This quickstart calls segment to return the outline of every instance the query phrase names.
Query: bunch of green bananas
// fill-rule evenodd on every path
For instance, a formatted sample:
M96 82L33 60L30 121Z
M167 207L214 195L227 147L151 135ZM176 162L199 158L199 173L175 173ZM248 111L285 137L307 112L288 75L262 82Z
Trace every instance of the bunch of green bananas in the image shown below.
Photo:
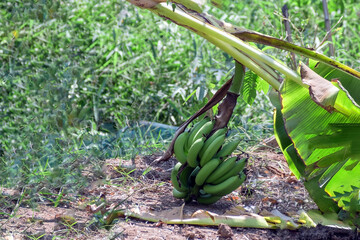
M221 128L212 133L214 122L206 117L190 128L191 129L180 134L176 140L174 146L174 153L178 162L174 167L171 173L171 179L173 186L173 197L183 199L187 202L194 200L202 204L210 204L214 203L224 196L230 193L239 187L244 181L246 176L243 170L247 162L246 158L228 157L236 148L240 141L239 140L231 141L224 143L226 138L228 128Z

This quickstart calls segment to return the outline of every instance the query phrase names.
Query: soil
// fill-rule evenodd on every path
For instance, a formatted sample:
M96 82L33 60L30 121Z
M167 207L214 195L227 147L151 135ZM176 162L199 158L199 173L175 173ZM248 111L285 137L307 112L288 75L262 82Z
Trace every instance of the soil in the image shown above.
M116 218L112 225L107 229L104 225L104 220L111 209L135 209L152 212L182 208L184 213L192 213L200 209L219 214L230 211L236 207L255 213L271 212L275 210L290 216L301 210L315 209L316 205L312 202L302 184L291 173L287 167L286 161L281 153L267 149L263 149L259 152L247 153L250 157L247 169L247 180L240 188L212 205L206 206L195 203L183 205L183 201L173 197L171 192L170 171L177 161L173 158L168 161L153 164L160 155L138 156L132 161L123 161L119 159L108 159L103 167L101 176L107 176L103 178L90 171L84 171L90 182L89 187L82 190L81 194L76 196L65 195L55 208L54 202L44 199L35 206L27 205L25 201L19 202L20 193L10 189L2 189L1 199L8 201L7 206L0 206L0 212L6 212L12 214L11 218L0 219L0 239L8 239L152 239L280 239L342 239L357 239L356 233L349 230L318 225L314 228L301 228L297 230L293 230L242 228L232 228L223 224L215 226L170 225L160 222L150 222L127 217Z

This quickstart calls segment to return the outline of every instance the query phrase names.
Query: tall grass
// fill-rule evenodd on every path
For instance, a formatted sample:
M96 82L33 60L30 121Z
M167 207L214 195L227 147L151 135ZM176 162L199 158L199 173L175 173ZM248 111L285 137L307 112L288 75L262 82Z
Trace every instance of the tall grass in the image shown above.
M177 126L205 103L207 99L227 78L231 72L233 63L229 56L223 53L202 39L182 28L140 9L136 9L125 1L111 0L105 1L91 0L69 1L25 1L9 0L0 2L0 168L1 172L0 185L8 187L25 188L34 193L44 190L58 192L60 187L65 191L75 191L80 187L87 186L87 181L81 174L85 168L100 168L103 160L112 157L132 158L139 153L143 154L164 149L172 133L164 135L155 129L136 125L139 120L144 120ZM283 0L270 1L225 1L225 10L211 9L212 14L240 26L281 38L285 38L280 11ZM329 6L333 25L343 16L335 30L334 39L337 59L359 70L359 16L360 8L356 1L345 1L337 0ZM293 25L294 38L297 44L312 47L317 46L325 35L321 6L310 0L289 2L290 18ZM262 96L256 99L250 108L241 99L233 117L233 126L245 140L258 140L271 134L271 106L266 97ZM288 62L288 54L267 47L267 52ZM326 46L319 50L328 52Z

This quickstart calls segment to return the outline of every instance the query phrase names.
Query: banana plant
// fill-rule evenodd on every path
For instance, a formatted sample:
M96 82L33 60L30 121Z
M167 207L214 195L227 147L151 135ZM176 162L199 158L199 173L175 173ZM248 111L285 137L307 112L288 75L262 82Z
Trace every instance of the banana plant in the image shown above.
M245 77L243 87L252 85L245 82L261 79L267 82L272 88L269 95L275 108L274 115L274 130L276 138L291 170L297 178L302 179L307 190L322 212L337 212L342 220L350 220L355 226L359 227L358 216L360 212L360 198L359 194L360 178L360 73L343 64L314 51L268 36L223 22L204 12L205 0L127 0L132 4L145 9L188 29L206 39L234 58L238 62L247 67L255 77ZM299 71L295 71L274 58L246 42L260 43L307 57L311 60L309 66L300 63ZM166 160L172 155L172 145L161 160ZM228 86L229 82L222 87Z

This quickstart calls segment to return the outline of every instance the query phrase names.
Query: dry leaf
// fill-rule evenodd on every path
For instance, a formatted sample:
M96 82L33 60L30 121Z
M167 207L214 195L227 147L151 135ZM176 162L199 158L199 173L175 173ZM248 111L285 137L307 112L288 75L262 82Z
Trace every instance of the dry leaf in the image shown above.
M312 70L307 66L305 64L301 64L301 68L300 70L303 83L309 86L309 93L314 102L315 102L320 106L329 112L333 112L336 99L339 89L332 84L331 82L323 78Z

